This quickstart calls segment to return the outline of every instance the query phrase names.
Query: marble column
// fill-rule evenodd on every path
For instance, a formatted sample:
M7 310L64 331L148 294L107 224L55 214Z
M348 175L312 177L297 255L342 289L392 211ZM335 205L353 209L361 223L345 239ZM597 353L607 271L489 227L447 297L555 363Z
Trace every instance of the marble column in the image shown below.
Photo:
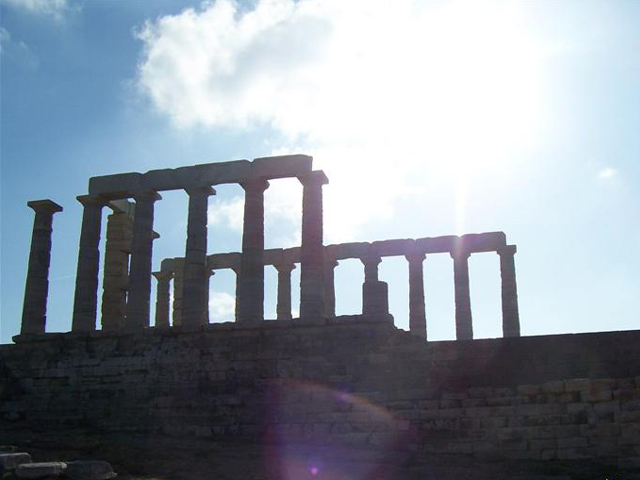
M102 215L102 209L106 202L97 196L84 195L76 198L84 207L82 220L75 289L72 328L72 332L87 332L96 330L97 301L98 279L100 257L99 249Z
M126 304L128 285L128 268L133 232L133 215L128 211L122 211L114 207L114 212L107 219L107 225L103 285L103 290L101 312L101 322L103 330L117 330L123 328L125 324Z
M151 274L156 278L157 282L156 308L155 315L155 328L169 328L170 298L170 283L173 276L173 273L169 271L158 271Z
M373 315L388 314L388 286L386 282L379 281L378 276L378 266L381 262L381 256L372 255L360 258L364 265L365 277L362 289L363 294L362 305L364 315Z
M302 237L301 254L300 297L300 319L319 318L324 317L324 272L323 249L323 209L322 186L329 182L323 171L313 171L299 178L303 186Z
M425 258L425 254L421 253L410 253L405 256L408 262L409 270L409 328L411 333L415 335L426 339L427 336L424 289L423 266L423 262Z
M503 320L503 337L520 337L520 328L518 304L516 276L514 258L517 248L515 245L508 245L496 250L500 258L501 284L502 310Z
M53 215L64 210L61 206L52 201L48 200L31 201L26 204L35 211L35 213L25 290L21 329L21 334L41 334L45 333L48 290L48 282L51 252L51 243Z
M270 184L264 179L253 179L241 184L245 191L245 197L242 244L241 267L239 281L239 297L237 318L238 322L264 321L264 192Z
M126 325L130 328L141 328L148 327L150 323L150 305L152 258L152 248L154 236L153 228L154 214L154 203L162 197L155 192L145 192L134 196L136 203L135 210L129 280L129 292L126 313Z
M470 297L468 264L469 252L463 251L451 252L454 264L455 311L456 331L456 340L469 340L473 339L473 333L471 307Z
M188 218L182 301L182 325L196 326L204 324L204 312L206 307L208 284L207 257L207 217L208 197L216 192L210 187L199 187L186 190L189 195L189 209Z
M182 301L184 270L184 259L174 259L174 268L173 275L174 273L173 286L173 301L172 322L172 326L178 326L182 325L182 307L183 299Z
M241 266L237 265L231 268L236 275L235 292L235 321L238 321L239 310L240 294L240 278Z
M325 270L324 274L325 288L324 295L325 293L325 315L328 317L335 317L336 315L335 281L335 276L334 272L339 263L336 259L329 259L325 261Z
M291 272L297 267L292 263L287 264L278 264L274 265L278 273L277 305L276 306L277 320L292 320L291 288Z

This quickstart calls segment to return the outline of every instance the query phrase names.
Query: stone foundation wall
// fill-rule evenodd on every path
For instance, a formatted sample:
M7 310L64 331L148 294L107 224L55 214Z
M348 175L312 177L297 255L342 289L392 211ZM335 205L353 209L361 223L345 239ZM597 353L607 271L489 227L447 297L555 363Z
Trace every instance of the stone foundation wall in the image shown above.
M19 344L0 346L0 426L40 432L71 429L117 432L143 432L283 444L363 445L388 450L460 453L488 457L547 459L592 459L623 468L640 466L640 331L430 343L393 327L389 322L342 317L323 325L303 325L294 321L267 322L257 329L226 323L192 331L179 328L128 333L55 334L22 338Z

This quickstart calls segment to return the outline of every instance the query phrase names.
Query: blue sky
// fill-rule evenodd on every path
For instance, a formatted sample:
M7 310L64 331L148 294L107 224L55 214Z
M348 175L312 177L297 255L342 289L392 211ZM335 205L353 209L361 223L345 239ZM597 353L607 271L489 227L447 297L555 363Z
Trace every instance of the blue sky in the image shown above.
M18 332L33 216L25 202L49 197L66 209L55 217L47 331L68 331L70 323L81 215L75 196L85 194L90 176L290 153L308 153L331 180L325 191L326 243L431 236L501 230L519 247L516 257L522 329L524 335L634 329L640 324L640 40L640 2L426 2L420 1L376 2L288 1L216 2L153 0L1 0L2 131L1 200L1 280L0 341L6 343ZM474 327L477 337L500 336L499 272L496 254L481 254L470 259ZM425 261L428 337L445 340L454 336L452 266L450 257L433 255ZM266 247L289 247L299 242L301 187L295 180L274 181L267 192ZM221 186L209 203L209 253L240 250L241 187ZM184 255L187 194L168 191L156 205L154 270L162 258ZM380 278L390 284L390 306L399 327L407 328L408 293L406 260L386 259L380 267ZM362 265L346 260L336 271L338 313L359 313ZM230 319L234 274L220 271L211 281L211 320ZM266 313L275 317L275 271L266 270Z

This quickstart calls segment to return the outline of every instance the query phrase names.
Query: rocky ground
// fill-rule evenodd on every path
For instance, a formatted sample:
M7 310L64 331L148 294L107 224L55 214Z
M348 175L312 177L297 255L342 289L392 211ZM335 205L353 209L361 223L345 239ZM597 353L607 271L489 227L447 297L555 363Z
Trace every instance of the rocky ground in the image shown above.
M0 443L10 443L31 454L34 461L68 461L84 459L109 460L121 480L303 480L307 479L338 480L491 480L500 479L535 480L640 480L640 472L619 472L585 463L551 463L490 461L450 455L421 455L398 452L377 452L345 447L338 450L325 447L271 446L216 442L205 439L187 439L131 434L88 435L68 434L61 432L57 435L39 435L0 431Z

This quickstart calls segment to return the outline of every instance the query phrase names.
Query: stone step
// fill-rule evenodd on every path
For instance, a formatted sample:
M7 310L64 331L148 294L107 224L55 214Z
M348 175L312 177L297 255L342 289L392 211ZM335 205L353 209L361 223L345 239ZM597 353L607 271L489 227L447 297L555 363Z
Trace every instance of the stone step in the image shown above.
M6 453L0 454L0 473L2 473L14 470L19 465L27 463L31 463L31 457L28 453L20 452L18 453Z
M68 462L65 476L71 480L108 480L116 477L117 475L113 470L109 462L93 460L94 461L82 461Z
M20 465L15 469L16 476L20 479L37 479L55 477L60 476L65 470L67 465L63 462L41 462L37 463L28 463Z

